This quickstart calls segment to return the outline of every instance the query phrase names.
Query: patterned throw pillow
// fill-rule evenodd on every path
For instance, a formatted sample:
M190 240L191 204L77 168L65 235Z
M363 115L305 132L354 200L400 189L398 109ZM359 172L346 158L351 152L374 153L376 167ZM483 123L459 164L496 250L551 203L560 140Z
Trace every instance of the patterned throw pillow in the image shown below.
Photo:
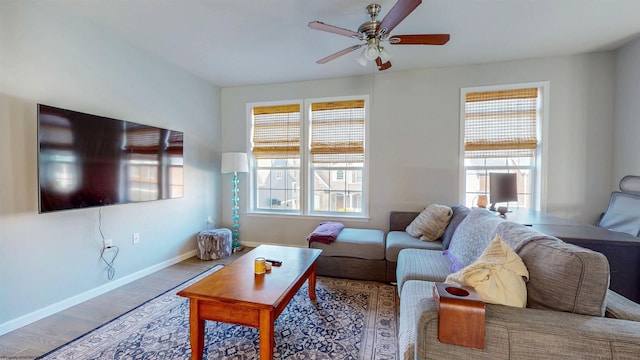
M413 237L420 237L421 240L428 241L434 241L440 238L442 235L451 218L453 212L448 206L435 204L431 204L420 213L406 228L406 232Z

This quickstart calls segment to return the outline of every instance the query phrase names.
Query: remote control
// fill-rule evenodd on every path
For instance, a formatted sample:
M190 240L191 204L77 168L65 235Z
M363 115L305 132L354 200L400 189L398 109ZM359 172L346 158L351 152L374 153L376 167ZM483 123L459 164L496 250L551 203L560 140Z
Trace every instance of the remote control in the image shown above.
M278 260L268 259L264 259L268 262L272 263L273 266L280 266L282 265L282 261Z

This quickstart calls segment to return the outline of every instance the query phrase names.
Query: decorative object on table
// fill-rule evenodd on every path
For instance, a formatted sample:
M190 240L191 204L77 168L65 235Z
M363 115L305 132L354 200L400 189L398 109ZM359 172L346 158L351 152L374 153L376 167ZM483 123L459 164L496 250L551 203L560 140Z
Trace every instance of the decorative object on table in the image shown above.
M497 208L497 210L500 215L500 216L505 217L507 212L508 212L508 208L504 206L501 206Z
M400 305L396 287L382 283L332 278L318 277L316 290L318 302L310 301L308 297L308 288L306 282L275 322L275 340L274 359L298 359L302 358L329 359L397 359L397 309ZM42 359L74 359L139 358L152 358L161 354L167 359L188 359L191 355L189 339L189 300L176 295L177 291L212 273L208 271L117 318L39 358ZM205 327L207 341L203 358L214 359L256 359L259 352L259 330L251 327L207 321Z
M197 236L197 258L204 260L212 260L224 258L230 256L232 252L232 233L230 229L224 228L219 229L203 230Z
M255 274L260 275L265 273L266 267L266 262L264 257L259 257L254 260L254 270Z
M239 222L239 179L237 175L238 172L248 172L248 161L246 153L236 152L222 153L221 170L222 173L233 173L232 184L232 212L233 210L232 219L233 222L232 227L232 242L233 252L240 251L239 230L240 227Z
M490 173L490 201L491 205L489 210L496 211L495 204L504 202L517 201L518 199L517 184L517 173ZM508 203L507 205L507 212L508 210Z
M479 195L477 198L477 207L486 208L488 203L488 200L486 195Z

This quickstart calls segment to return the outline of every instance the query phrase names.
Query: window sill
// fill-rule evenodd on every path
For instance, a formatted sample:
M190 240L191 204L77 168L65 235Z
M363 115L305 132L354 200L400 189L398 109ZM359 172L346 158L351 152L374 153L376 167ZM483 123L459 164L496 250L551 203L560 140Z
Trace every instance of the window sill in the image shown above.
M326 214L287 214L264 212L247 212L246 215L250 217L263 217L272 218L295 219L312 219L316 220L320 219L327 220L334 220L336 221L347 220L355 222L369 222L370 218L367 216L357 216Z

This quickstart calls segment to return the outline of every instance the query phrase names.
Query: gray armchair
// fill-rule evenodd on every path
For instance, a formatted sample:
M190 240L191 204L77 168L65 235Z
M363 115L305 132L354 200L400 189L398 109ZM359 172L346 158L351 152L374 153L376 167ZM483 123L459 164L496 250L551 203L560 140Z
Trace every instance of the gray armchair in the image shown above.
M640 176L635 176L629 175L622 178L620 182L620 191L612 192L608 208L599 221L598 226L610 230L629 234L636 237L640 236Z

